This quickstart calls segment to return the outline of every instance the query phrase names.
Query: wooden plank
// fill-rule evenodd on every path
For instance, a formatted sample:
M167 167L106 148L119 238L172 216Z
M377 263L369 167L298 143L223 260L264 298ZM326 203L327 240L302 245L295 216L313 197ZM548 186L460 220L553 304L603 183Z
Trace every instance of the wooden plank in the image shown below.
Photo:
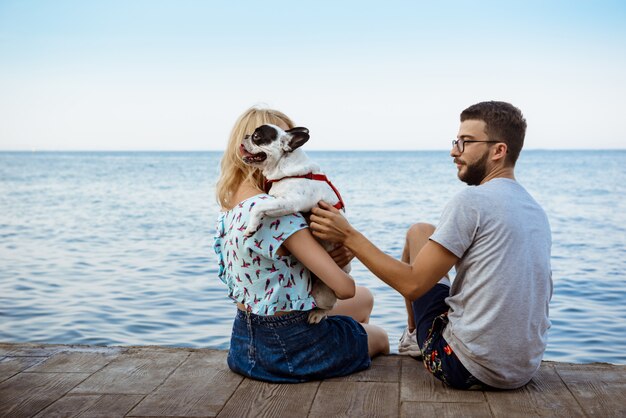
M424 417L455 418L459 417L468 418L481 418L490 417L491 415L488 405L485 403L444 403L422 402L402 402L400 417Z
M56 353L61 350L69 348L68 346L58 345L53 345L31 344L26 343L24 344L20 344L14 345L12 350L10 350L5 356L16 357L48 357Z
M309 417L319 417L323 418L332 417L397 417L399 412L399 383L367 382L337 382L323 381L320 386L309 415Z
M37 418L42 417L76 417L93 406L101 397L107 395L66 395L56 401L36 415ZM130 396L142 396L140 395L127 395ZM117 395L108 395L112 397Z
M95 373L73 390L72 394L148 394L161 384L189 355L188 351L180 349L176 350L168 349L160 350L146 349L144 350L136 350L119 356L102 369Z
M555 368L558 373L579 403L587 415L605 417L626 417L626 366L620 365L596 364L586 364L582 365L556 363Z
M311 382L296 384L272 384L248 379L244 379L241 384L219 414L218 417L250 418L265 417L277 418L281 417L290 418L307 416L320 382Z
M0 382L5 380L24 370L29 368L47 359L47 357L5 357L0 360Z
M227 351L207 350L202 352L195 352L154 392L149 395L130 412L129 416L183 416L187 417L216 416L237 388L243 379L243 377L234 373L229 370L226 361Z
M560 378L552 365L544 363L530 382L525 386L519 389L507 391L489 391L484 392L494 416L503 417L554 416L557 410L559 415L571 417L583 417L584 414L577 402Z
M403 356L401 360L401 391L400 398L402 402L408 401L417 402L477 402L475 403L487 402L482 391L466 391L454 389L449 387L437 379L425 369L422 362L409 357Z
M1 343L0 344L0 357L3 357L7 355L7 354L15 349L15 344Z
M93 373L105 366L119 356L119 351L86 351L61 351L53 355L46 360L25 371L27 372L72 372Z
M346 376L337 378L327 379L327 381L342 381L365 382L400 382L400 367L401 357L397 355L390 355L388 356L380 356L373 359L371 367L366 370Z
M21 373L0 384L0 416L32 416L53 402L60 398L83 380L89 376L89 374L83 373Z
M68 395L63 397L39 413L35 418L64 417L105 417L109 418L124 417L141 399L144 395Z
M245 379L227 370L224 351L158 348L117 348L28 344L0 344L0 411L0 416L124 416L270 416L415 416L517 416L626 416L626 366L599 364L580 365L544 362L535 378L526 387L512 391L461 391L448 388L429 374L420 362L404 356L382 356L375 359L370 369L347 377L295 385L276 385Z

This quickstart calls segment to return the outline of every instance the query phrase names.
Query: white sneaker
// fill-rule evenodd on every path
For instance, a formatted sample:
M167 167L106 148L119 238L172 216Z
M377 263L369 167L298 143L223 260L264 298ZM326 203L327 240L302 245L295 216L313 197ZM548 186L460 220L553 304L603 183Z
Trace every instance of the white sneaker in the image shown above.
M421 350L417 342L416 337L416 329L409 333L408 326L404 331L399 341L398 348L398 353L401 355L408 355L414 357L421 357L422 355Z

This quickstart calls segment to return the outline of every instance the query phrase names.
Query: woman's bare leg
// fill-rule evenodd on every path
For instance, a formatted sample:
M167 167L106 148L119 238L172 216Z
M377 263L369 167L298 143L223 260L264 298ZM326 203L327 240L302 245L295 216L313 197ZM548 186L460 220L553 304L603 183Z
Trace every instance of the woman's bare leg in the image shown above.
M362 324L368 335L368 351L370 358L380 354L389 354L389 340L387 332L382 328L376 325L370 324Z
M370 317L374 303L374 299L373 295L369 289L361 286L357 286L355 292L355 296L349 299L342 300L338 300L334 308L330 311L329 315L344 315L349 316L361 323L368 335L368 351L371 358L379 354L389 354L389 342L388 335L384 329L378 326L369 324Z
M374 305L374 298L371 292L368 288L361 286L356 286L355 296L349 299L342 300L338 300L333 309L329 313L329 315L345 315L350 317L363 324L369 323L370 316Z

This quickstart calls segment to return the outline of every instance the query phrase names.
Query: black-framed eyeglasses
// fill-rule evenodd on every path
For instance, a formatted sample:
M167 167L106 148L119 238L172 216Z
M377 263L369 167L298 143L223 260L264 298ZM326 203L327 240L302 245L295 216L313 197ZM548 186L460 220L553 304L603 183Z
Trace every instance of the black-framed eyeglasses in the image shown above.
M474 140L454 139L456 140L452 140L452 147L456 147L460 154L464 152L464 148L466 143L475 143L479 142L488 143L496 143L501 142L503 141L483 140Z

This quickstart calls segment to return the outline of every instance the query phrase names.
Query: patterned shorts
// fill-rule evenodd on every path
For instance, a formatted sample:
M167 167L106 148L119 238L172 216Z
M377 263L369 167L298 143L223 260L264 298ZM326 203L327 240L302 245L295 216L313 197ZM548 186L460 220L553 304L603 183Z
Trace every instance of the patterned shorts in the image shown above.
M461 362L443 336L443 332L448 323L448 307L445 303L445 298L449 296L449 286L440 283L413 303L414 316L417 329L417 339L422 351L424 367L437 378L449 386L461 389L475 389L480 390L491 389L488 385L484 384L470 373Z

